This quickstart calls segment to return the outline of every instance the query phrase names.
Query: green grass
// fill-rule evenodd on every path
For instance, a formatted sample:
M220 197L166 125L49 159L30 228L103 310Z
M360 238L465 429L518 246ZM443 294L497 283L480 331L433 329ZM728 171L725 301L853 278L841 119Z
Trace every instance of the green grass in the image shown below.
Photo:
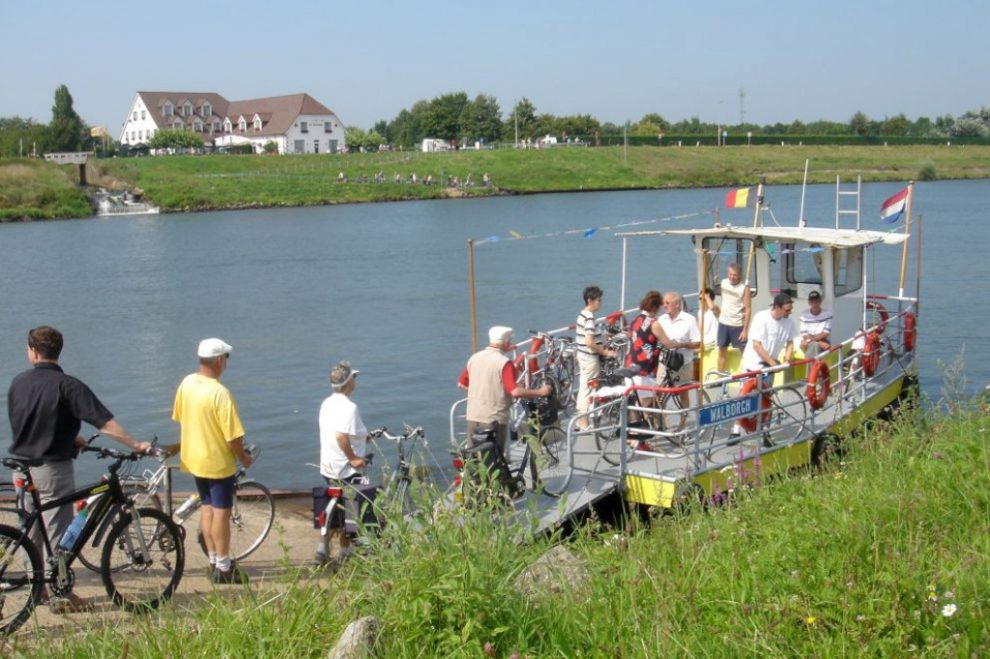
M507 530L482 517L439 518L422 536L402 535L406 542L350 562L338 576L318 582L301 573L287 577L280 592L246 592L233 601L209 597L189 610L168 610L125 628L94 629L55 645L37 640L37 654L61 656L123 656L324 657L350 620L367 614L380 618L380 657L483 656L486 643L497 657L772 656L987 656L990 649L990 418L968 404L951 415L934 412L868 428L847 443L848 453L819 473L803 472L736 495L728 505L658 518L646 525L633 519L624 533L592 523L582 528L567 546L587 563L590 584L532 602L513 586L516 576L552 544L551 538L516 546ZM12 649L30 654L35 645L22 643Z
M78 185L78 168L74 166L61 166L30 159L0 160L0 220L87 217L93 212L85 193Z
M462 180L470 173L477 183L486 171L495 183L493 193L525 193L557 191L730 186L754 184L764 174L770 183L801 183L805 160L811 158L811 182L833 183L837 174L850 181L860 174L865 181L913 179L936 168L940 178L980 178L990 176L990 147L945 147L923 146L887 147L754 146L721 148L707 147L662 148L644 147L563 148L536 150L463 151L428 155L418 152L267 157L253 156L179 156L98 161L94 178L115 179L143 189L152 202L169 211L324 204L448 197L448 191L441 185L429 186L391 183L396 172L406 179L415 172L420 180L429 174L438 182L455 175ZM373 178L378 171L384 172L387 183L356 183L359 177ZM470 195L487 194L477 186L461 193ZM345 184L335 182L340 171L352 181Z
M725 187L755 184L762 175L772 184L801 183L806 159L811 159L810 182L832 183L837 175L850 182L860 175L864 181L990 178L990 146L763 146L719 148L686 146L677 147L605 147L597 148L559 147L554 149L474 151L428 154L417 152L275 156L178 156L90 160L87 177L92 184L114 189L141 188L151 202L166 212L447 198L453 196L561 191ZM28 160L0 161L0 218L81 217L91 213L83 193L74 186L75 168ZM441 183L453 175L463 181L470 173L477 183L487 171L495 186L489 191L478 186L450 191ZM395 173L407 180L413 172L421 180L430 174L436 183L431 186L393 183ZM386 183L356 182L362 176L371 181L379 170L385 175ZM341 171L350 179L348 183L336 182Z

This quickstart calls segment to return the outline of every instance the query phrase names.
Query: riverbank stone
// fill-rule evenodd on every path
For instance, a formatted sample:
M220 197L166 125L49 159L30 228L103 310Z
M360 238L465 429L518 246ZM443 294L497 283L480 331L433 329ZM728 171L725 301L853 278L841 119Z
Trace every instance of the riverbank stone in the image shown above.
M560 544L548 551L518 575L515 581L515 588L529 599L537 599L561 594L565 592L580 593L586 589L590 576L584 561L570 550Z
M329 654L327 659L370 659L375 656L374 651L379 626L377 618L373 616L368 616L352 621L348 625Z

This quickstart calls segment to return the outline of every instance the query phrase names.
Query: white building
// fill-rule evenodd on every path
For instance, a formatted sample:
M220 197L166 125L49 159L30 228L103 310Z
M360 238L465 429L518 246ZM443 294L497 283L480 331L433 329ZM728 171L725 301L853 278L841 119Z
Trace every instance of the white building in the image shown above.
M239 101L230 101L215 93L189 92L138 92L122 125L119 142L126 145L146 144L157 131L166 128L191 130L201 135L205 144L216 146L250 143L256 152L261 152L267 142L275 142L279 153L335 153L346 148L344 125L334 113L307 94L300 94Z

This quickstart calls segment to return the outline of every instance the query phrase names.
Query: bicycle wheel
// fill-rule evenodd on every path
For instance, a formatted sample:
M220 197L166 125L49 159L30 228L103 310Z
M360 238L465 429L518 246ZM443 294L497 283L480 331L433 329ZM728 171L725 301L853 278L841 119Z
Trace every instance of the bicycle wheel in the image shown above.
M666 393L661 397L659 405L661 411L660 418L663 431L669 434L668 439L677 446L682 447L686 445L693 431L697 429L697 409L710 403L707 392L701 388L686 392L687 400L687 408L681 394ZM709 440L708 433L698 430L703 435L702 442Z
M131 509L121 511L107 538L101 560L101 575L108 594L117 606L132 612L143 612L152 610L171 597L181 579L184 568L184 547L178 527L164 512L151 508Z
M542 488L543 493L552 497L560 496L566 487L570 476L570 465L567 458L566 435L564 430L555 425L547 428L542 432L537 452L533 455L539 474L539 484Z
M771 420L769 426L770 441L776 445L783 445L788 444L800 438L804 432L806 423L807 413L806 398L803 391L793 386L786 386L771 392L772 403Z
M0 525L0 635L5 635L14 631L26 622L37 604L41 594L43 583L42 559L36 545L27 538L21 530L8 525Z
M231 512L230 553L234 560L241 560L256 550L266 538L273 524L275 512L273 497L267 487L255 481L241 481L236 486L233 507ZM204 554L209 554L201 530L197 534L198 542Z
M101 523L99 527L80 549L77 557L84 566L93 572L100 573L101 567L102 550L108 531L119 518L120 506L115 505ZM150 507L160 511L163 510L160 499L156 493L149 494L146 490L124 490L127 495L133 497L136 507ZM111 567L111 570L119 570L126 566L126 561Z
M620 423L621 419L621 404L619 400L614 400L597 409L593 409L590 414L591 423L596 430L595 434L596 444L604 460L608 463L614 465L619 465L623 451L625 452L627 461L633 454L634 449L622 440L622 435Z

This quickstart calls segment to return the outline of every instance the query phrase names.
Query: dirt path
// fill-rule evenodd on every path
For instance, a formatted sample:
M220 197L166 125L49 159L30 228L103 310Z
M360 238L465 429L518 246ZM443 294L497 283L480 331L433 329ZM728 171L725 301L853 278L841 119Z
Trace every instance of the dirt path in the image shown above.
M281 578L287 570L310 566L318 538L318 532L312 528L310 507L312 499L303 495L276 497L276 519L272 530L262 546L240 564L250 578L250 587L256 593L268 590L273 592L283 589ZM43 640L87 632L97 626L126 624L132 616L115 607L109 599L99 576L78 562L74 566L76 581L74 592L93 606L93 611L60 615L53 614L47 605L39 606L32 617L14 636L15 642L32 639ZM215 586L207 578L208 561L196 541L194 525L186 540L186 558L184 574L170 605L173 609L194 608L213 592L228 593L234 598L241 589L236 586ZM311 578L317 579L328 578L315 572ZM0 639L0 649L5 644Z

